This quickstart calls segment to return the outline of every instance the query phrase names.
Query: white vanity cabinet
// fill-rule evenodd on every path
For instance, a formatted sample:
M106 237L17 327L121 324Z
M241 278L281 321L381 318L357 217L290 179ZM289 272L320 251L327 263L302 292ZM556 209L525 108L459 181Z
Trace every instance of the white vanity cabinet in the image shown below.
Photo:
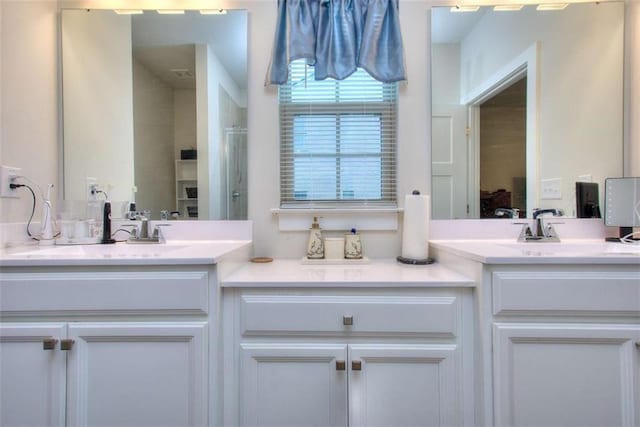
M446 241L432 242L431 252L440 264L474 279L477 291L475 297L477 331L475 360L477 401L476 418L478 426L640 426L640 257L636 250L598 240L558 243L556 247L525 243L518 244L487 241Z
M472 377L465 381L465 373L473 361L463 357L462 346L472 347L470 324L472 292L469 288L394 289L382 288L299 288L291 287L276 289L226 288L223 295L225 318L225 341L225 425L256 426L284 426L455 425L473 424Z
M209 291L215 271L204 268L135 267L43 268L4 269L0 282L0 425L137 426L156 426L160 425L199 426L208 424L209 402Z
M600 426L608 425L631 426L640 424L639 386L640 382L640 270L637 266L612 268L587 266L547 266L540 268L522 266L518 268L491 268L487 274L491 279L493 359L493 396L495 425L523 426L527 425Z

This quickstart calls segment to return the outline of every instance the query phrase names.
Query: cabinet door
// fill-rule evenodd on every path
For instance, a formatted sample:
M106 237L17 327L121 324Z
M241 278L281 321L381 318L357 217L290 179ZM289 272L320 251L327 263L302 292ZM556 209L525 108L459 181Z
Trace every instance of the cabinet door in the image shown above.
M0 426L65 426L65 399L66 353L59 351L59 341L66 336L66 324L32 324L0 324ZM50 338L57 340L54 347L48 350L43 349L43 341Z
M523 324L494 324L494 395L495 421L497 425L523 426L527 425L544 426L623 426L634 425L634 386L634 378L638 378L636 363L638 359L636 343L640 326L608 325Z
M69 337L75 341L73 349L68 352L68 386L67 421L70 426L197 426L207 425L207 355L206 322L186 323L82 323L69 325Z
M462 397L459 379L459 356L455 345L350 345L349 388L350 426L446 426L461 425L461 407Z
M241 349L240 425L245 426L347 426L347 396L346 345L328 345L316 344L302 345L242 344Z

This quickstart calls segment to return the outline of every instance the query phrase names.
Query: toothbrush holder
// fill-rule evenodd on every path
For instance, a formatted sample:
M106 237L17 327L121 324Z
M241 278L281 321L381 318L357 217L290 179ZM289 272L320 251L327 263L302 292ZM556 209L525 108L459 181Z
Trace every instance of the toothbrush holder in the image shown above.
M345 235L344 256L347 259L360 259L363 257L362 252L362 245L360 235L356 233L346 233Z

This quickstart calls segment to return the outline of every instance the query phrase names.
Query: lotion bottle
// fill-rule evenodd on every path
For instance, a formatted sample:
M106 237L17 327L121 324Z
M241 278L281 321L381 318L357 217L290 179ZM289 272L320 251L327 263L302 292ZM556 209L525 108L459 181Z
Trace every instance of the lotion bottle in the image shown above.
M324 259L324 245L323 241L320 227L318 221L318 217L314 217L310 232L307 248L307 259Z

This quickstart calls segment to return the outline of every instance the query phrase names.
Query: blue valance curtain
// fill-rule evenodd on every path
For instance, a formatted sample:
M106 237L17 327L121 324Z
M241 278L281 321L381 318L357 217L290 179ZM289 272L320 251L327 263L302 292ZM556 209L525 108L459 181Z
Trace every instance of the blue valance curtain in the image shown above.
M323 80L329 77L339 80L345 79L359 67L365 69L374 79L387 83L406 80L404 53L398 15L398 0L278 0L278 16L271 62L266 79L266 84L283 84L287 82L289 62L298 59L305 59L309 65L314 66L315 80Z

